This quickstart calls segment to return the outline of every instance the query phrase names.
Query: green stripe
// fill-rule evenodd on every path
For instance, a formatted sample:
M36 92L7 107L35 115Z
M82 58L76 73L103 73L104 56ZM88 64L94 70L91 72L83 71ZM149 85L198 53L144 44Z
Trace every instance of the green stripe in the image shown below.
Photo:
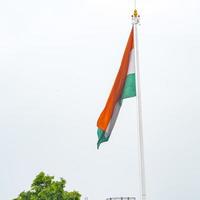
M135 73L131 74L127 75L127 76L124 87L122 94L121 99L123 99L136 96L136 86Z
M104 131L100 129L97 130L98 139L97 148L99 149L100 144L104 142L107 142L109 139L109 137L105 137L105 131Z

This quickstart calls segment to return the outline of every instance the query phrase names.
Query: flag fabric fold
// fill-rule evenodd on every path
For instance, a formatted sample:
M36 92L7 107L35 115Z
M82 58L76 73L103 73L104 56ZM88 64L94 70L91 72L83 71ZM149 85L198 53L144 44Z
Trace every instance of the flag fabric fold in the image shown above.
M136 96L136 84L135 77L134 56L134 51L133 36L134 32L133 29L132 29L126 46L119 70L117 75L113 86L106 104L97 122L97 126L98 128L97 133L98 137L97 148L99 148L100 144L109 140L111 133L113 129L119 113L120 109L121 108L123 99Z

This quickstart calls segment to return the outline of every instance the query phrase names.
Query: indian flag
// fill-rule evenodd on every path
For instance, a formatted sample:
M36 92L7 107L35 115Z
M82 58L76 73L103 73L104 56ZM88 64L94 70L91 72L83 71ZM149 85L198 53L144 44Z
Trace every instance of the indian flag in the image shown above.
M136 85L135 76L134 59L134 55L133 36L134 32L132 28L125 50L121 63L121 65L116 78L108 99L104 109L103 110L97 122L97 126L98 128L97 132L98 138L97 148L99 148L100 144L109 140L111 133L113 129L119 113L120 109L121 108L123 99L136 96Z

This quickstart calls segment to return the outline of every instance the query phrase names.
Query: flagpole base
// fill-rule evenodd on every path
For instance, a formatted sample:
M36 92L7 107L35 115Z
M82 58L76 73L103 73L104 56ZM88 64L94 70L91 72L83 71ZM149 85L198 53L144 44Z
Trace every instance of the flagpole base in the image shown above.
M142 195L142 200L146 200L146 195L144 195L146 194Z

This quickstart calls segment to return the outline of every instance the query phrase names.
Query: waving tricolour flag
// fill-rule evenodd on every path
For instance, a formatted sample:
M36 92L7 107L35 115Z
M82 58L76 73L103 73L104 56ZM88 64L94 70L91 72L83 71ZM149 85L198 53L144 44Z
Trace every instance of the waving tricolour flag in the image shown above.
M109 140L109 138L113 129L119 113L122 103L123 99L136 96L136 87L135 72L134 57L134 53L133 36L134 32L132 28L122 60L121 65L116 78L105 107L100 116L97 123L98 130L97 132L98 136L98 140L97 147L99 148L100 144Z

